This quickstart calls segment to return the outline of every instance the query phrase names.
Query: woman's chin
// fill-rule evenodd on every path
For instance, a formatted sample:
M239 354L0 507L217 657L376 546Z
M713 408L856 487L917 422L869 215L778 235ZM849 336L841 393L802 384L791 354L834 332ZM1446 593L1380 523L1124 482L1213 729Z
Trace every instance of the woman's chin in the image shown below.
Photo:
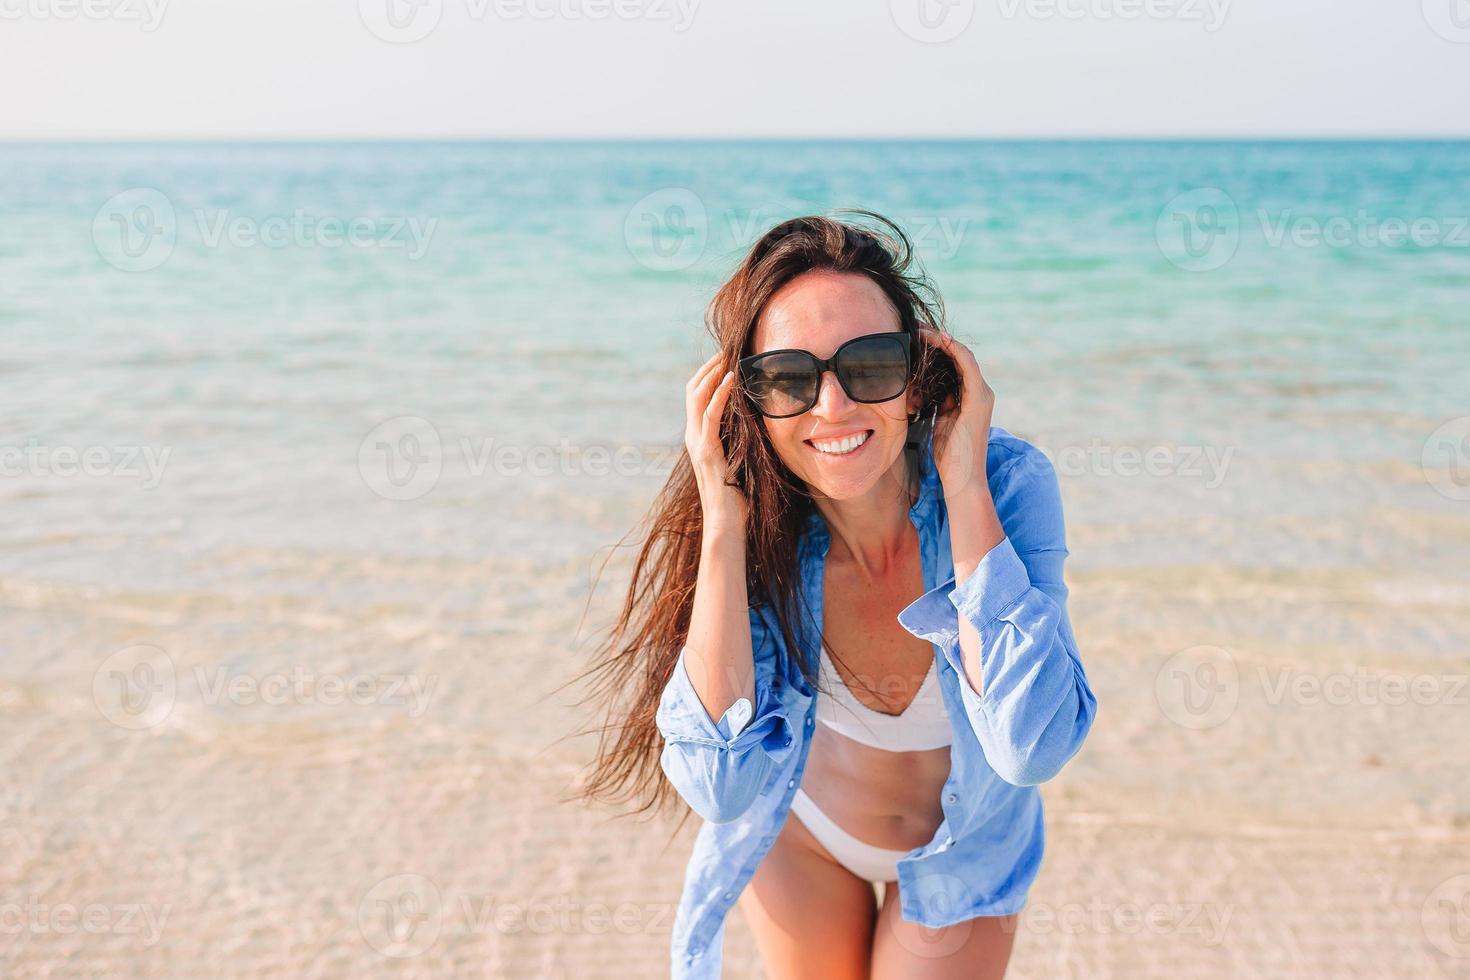
M827 480L813 482L809 481L808 486L814 498L832 501L843 501L861 498L872 484L858 483L848 480L835 481Z
M878 454L874 453L861 465L852 465L858 461L831 460L813 460L809 458L803 470L806 482L814 496L835 501L858 499L871 492L892 469L892 465L882 465Z

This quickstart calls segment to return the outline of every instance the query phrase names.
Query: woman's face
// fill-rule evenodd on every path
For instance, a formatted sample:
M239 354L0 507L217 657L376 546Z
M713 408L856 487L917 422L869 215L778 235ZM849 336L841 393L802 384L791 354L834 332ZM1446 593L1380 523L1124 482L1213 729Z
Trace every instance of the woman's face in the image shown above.
M913 409L908 392L882 403L861 403L850 400L833 372L822 374L817 401L809 411L787 419L762 418L774 448L787 466L818 495L837 500L853 499L867 493L899 464L908 430L907 416ZM863 274L815 270L791 280L770 298L755 328L751 354L786 348L804 349L821 358L830 357L843 342L866 334L902 330L899 316L879 286Z

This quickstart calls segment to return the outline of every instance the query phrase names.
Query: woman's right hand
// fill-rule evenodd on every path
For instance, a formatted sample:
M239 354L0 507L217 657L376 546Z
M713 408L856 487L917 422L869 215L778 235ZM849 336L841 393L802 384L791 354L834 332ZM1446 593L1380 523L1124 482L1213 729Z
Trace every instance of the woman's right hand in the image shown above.
M703 364L686 385L686 422L685 441L701 499L705 530L727 529L737 533L742 541L748 510L748 502L739 488L728 483L729 469L720 432L722 422L736 378L734 370L721 375L716 369L723 353L717 352Z

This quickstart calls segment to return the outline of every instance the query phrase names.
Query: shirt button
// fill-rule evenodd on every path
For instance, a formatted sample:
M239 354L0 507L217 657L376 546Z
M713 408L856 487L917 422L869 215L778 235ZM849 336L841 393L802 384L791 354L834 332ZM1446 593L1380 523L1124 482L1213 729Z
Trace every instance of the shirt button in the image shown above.
M814 722L813 718L809 716L806 720L806 727L811 728Z
M735 898L733 892L726 892L724 895L724 900L731 901Z
M951 804L955 804L958 798L956 794L950 793L945 796L945 802Z
M796 780L791 778L788 782L788 788L794 788L796 785Z
M690 955L693 957L698 957L703 951L701 946L697 945L690 948Z

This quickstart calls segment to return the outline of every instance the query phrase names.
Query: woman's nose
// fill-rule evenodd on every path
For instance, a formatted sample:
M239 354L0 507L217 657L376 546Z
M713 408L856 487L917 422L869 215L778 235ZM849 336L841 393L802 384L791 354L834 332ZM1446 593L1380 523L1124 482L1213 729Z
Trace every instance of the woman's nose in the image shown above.
M850 410L852 403L833 371L828 370L823 372L819 382L819 394L812 411L819 417L826 419L840 418Z

